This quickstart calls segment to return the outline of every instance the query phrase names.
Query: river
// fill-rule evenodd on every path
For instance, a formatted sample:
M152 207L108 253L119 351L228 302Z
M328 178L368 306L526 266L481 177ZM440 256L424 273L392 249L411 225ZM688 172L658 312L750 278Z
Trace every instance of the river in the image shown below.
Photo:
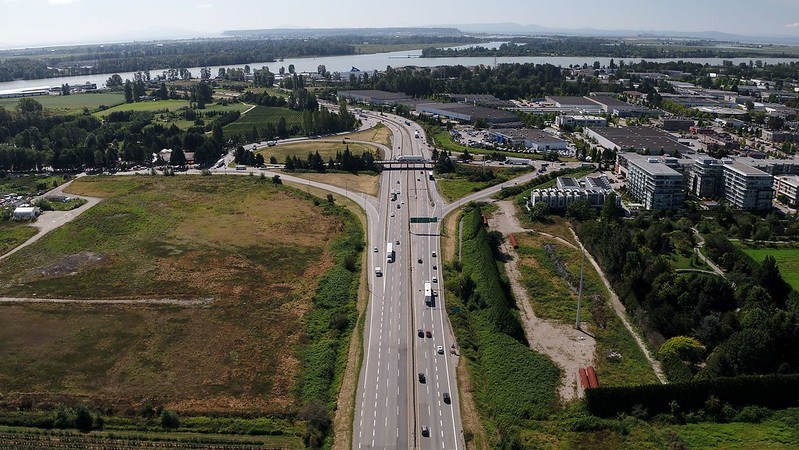
M421 49L371 54L334 56L310 58L291 58L275 62L256 62L247 64L254 70L266 66L275 74L281 66L287 68L292 63L297 72L316 72L319 65L325 65L328 72L348 72L354 67L364 71L385 70L388 65L392 67L417 66L426 67L460 65L468 66L481 65L491 66L506 63L530 63L543 64L547 63L563 67L574 65L592 64L595 60L604 66L608 65L611 58L586 56L564 57L541 56L537 57L462 57L440 58L420 58ZM111 73L94 75L0 82L0 92L12 90L48 86L59 86L63 84L75 85L90 82L103 88ZM782 62L799 61L799 58L754 58L659 58L645 59L652 62L667 62L679 60L704 64L721 65L723 60L730 60L736 65L742 62L747 63L751 60L760 60L768 64L774 64ZM230 67L243 68L246 64L224 66L211 66L211 75L215 77L220 67ZM640 61L644 58L613 58L616 63L623 60L628 63ZM118 73L124 79L133 79L133 72ZM188 68L194 77L199 76L200 67ZM152 76L161 75L164 69L150 70ZM482 44L489 47L496 46L502 42Z

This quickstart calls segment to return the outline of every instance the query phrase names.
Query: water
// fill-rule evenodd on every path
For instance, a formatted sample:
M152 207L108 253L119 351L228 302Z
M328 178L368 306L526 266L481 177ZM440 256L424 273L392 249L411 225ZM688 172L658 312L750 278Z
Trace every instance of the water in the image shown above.
M541 56L537 57L462 57L440 58L420 58L421 49L362 55L350 55L308 58L291 58L275 62L257 62L247 64L254 70L266 66L274 73L278 73L280 67L288 68L291 63L297 72L316 72L319 65L325 65L328 72L348 72L353 67L366 71L376 70L383 71L389 66L394 67L414 66L429 67L445 65L459 65L470 66L481 65L492 66L496 63L530 63L543 64L547 63L563 67L574 65L592 64L598 60L602 66L608 65L611 58L586 56L562 57ZM65 84L75 85L90 82L103 87L111 74L63 77L33 80L24 80L0 83L0 91L47 86L58 86ZM655 58L646 60L652 62L667 62L680 60L688 62L715 65L721 65L724 58ZM799 58L726 58L736 65L742 62L748 64L750 60L760 60L768 64L795 61L799 62ZM243 68L245 64L225 66L211 66L211 75L215 77L220 67L230 67ZM639 62L643 58L613 58L617 63L623 59L626 63ZM188 68L194 77L199 77L200 67ZM124 79L133 79L133 72L118 73ZM164 69L150 70L151 76L160 75ZM497 46L502 42L493 42L482 45Z

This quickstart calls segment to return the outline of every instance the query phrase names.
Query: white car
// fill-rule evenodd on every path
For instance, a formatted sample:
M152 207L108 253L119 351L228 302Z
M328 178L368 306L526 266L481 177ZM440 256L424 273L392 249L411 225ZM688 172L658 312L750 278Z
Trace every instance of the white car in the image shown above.
M438 354L444 354L444 351L443 346L439 345L436 350Z
M373 252L377 253L378 251L378 247L376 246L374 247L373 248Z
M432 281L433 283L437 283L438 281L436 276L434 276L433 278L432 276Z
M391 217L395 217L395 213L393 211L391 214Z

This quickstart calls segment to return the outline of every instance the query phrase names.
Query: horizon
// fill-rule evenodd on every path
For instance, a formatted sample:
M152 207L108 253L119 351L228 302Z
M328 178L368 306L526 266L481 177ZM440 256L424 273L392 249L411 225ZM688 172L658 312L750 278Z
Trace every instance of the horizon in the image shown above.
M94 0L0 0L6 23L0 34L0 48L22 48L85 44L220 37L224 31L272 29L357 29L386 28L487 27L505 25L529 29L529 34L575 33L625 36L634 33L646 35L689 35L724 34L752 38L777 38L799 42L799 3L788 0L766 0L758 5L742 0L692 2L687 0L677 0L664 4L638 4L631 0L619 0L613 9L589 0L576 0L567 5L556 5L537 0L500 0L488 9L476 0L463 0L456 11L447 4L409 0L404 7L387 15L383 3L355 0L345 5L327 3L320 0L307 0L307 8L316 12L313 16L299 17L293 8L265 4L256 0L229 0L223 4L218 0L178 0L167 3L144 0L137 3L135 8L124 8ZM707 27L709 16L716 26ZM450 18L442 24L441 17Z

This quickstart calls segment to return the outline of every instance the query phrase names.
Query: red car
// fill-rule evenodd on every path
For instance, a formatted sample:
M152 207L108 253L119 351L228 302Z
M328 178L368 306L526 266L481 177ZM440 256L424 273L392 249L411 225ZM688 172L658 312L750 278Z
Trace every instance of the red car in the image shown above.
M432 338L432 334L431 331L427 330L425 333L426 337L428 338Z

